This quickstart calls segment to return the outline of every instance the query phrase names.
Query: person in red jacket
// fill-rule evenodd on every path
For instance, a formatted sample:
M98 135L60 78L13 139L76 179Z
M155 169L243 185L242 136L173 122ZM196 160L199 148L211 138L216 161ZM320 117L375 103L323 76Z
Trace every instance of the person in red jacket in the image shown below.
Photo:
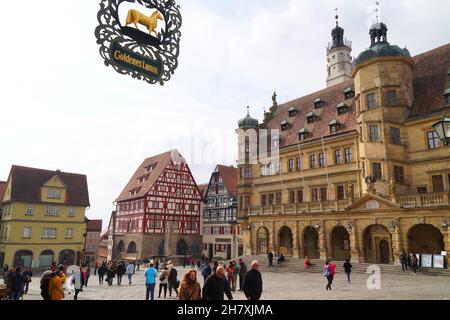
M328 282L326 288L327 291L332 289L332 283L334 279L334 277L336 273L336 266L330 259L325 262L324 270L323 271L323 275L327 278Z

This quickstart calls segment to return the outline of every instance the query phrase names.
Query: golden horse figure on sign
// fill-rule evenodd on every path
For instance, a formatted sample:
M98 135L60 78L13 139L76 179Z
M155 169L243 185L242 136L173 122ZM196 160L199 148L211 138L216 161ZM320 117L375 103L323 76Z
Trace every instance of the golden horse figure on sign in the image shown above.
M159 34L156 30L158 22L158 20L163 20L163 19L159 11L156 10L153 14L149 17L134 9L130 9L132 10L129 10L126 22L126 27L130 24L134 24L136 29L138 29L138 24L142 25L148 28L149 32L149 34L155 33L157 38Z

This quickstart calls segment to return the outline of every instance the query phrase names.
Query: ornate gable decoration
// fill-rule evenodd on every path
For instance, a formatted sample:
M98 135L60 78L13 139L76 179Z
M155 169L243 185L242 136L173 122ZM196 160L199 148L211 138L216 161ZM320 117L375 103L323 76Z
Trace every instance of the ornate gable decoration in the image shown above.
M388 209L390 208L395 209L402 208L398 204L378 196L370 194L367 194L360 199L344 209L350 211L356 210L361 211L372 211L382 209Z
M169 81L178 65L178 61L181 33L182 18L179 9L174 0L101 0L98 15L99 26L95 30L97 42L100 46L100 53L106 66L112 66L118 73L129 75L139 80L143 80L151 84L157 84L164 85L164 82Z

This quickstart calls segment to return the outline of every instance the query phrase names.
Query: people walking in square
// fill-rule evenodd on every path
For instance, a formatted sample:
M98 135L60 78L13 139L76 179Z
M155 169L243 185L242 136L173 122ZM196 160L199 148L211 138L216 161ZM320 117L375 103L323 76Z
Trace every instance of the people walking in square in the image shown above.
M150 265L148 269L147 269L145 273L146 283L146 300L149 300L150 297L152 301L153 299L154 301L154 293L155 289L157 272L155 268L153 263L150 263Z
M107 267L105 262L103 262L99 268L98 271L99 284L100 286L103 285L104 281L104 277L107 271Z
M343 266L345 273L347 276L348 284L350 284L351 280L351 274L353 266L352 265L350 262L351 261L347 258L344 263Z
M216 273L218 266L219 268L219 263L216 259L213 263L212 273Z
M247 272L247 267L245 263L242 259L239 259L239 291L242 291L243 289L243 285L245 276Z
M166 298L167 294L169 277L170 273L167 267L164 267L164 268L159 275L159 289L158 298L162 298L161 297L162 290L164 290L164 298Z
M332 285L334 278L336 265L330 260L326 260L325 265L323 270L323 274L327 279L326 291L331 290L332 290Z
M25 276L22 274L21 269L22 268L18 267L12 272L11 271L11 275L9 278L9 287L11 291L10 296L10 300L19 300L22 296L26 280Z
M197 300L201 300L201 287L198 281L197 280L197 271L193 269L186 273L179 287L179 300L190 300L192 301Z
M126 269L126 273L128 278L129 285L133 284L132 283L132 278L135 272L135 268L133 263L129 262L127 265ZM155 269L157 270L156 267Z
M84 278L84 282L83 286L88 286L88 282L91 274L91 268L89 264L90 263L87 263L85 269L85 274L84 272L85 277Z
M203 287L202 295L204 300L224 300L224 295L227 295L228 300L232 300L233 298L229 284L225 276L225 269L221 266L219 266L215 273L211 274L207 279Z
M419 267L418 263L418 259L416 255L414 253L411 257L411 267L415 275L416 273L417 275L417 271Z
M109 286L112 286L113 282L113 280L115 277L117 270L117 268L115 262L111 262L107 269L106 275L107 273L107 279L106 279Z
M49 285L49 294L51 298L51 300L63 300L65 296L63 286L66 280L66 276L63 270L63 266L59 266L56 272L52 273Z
M79 267L81 268L76 272L75 272L71 282L75 289L74 300L78 300L78 296L79 292L83 291L83 287L84 285L85 279L83 275L84 272L83 267Z
M97 261L95 262L94 271L94 276L97 276L97 272L99 267L99 262Z
M212 274L212 270L210 265L207 261L203 267L201 272L204 279L204 283L208 277Z
M269 251L268 256L269 266L270 267L268 268L273 267L273 260L274 256L272 252L273 251Z
M6 281L6 277L8 273L9 269L9 266L6 264L4 264L3 269L3 274L4 284Z
M121 283L123 275L126 273L126 268L124 264L124 262L120 262L117 267L117 285L120 286L121 286Z
M47 269L42 275L40 282L41 295L44 301L45 300L51 300L51 298L49 294L49 285L52 273L50 269Z
M402 269L405 273L408 269L408 259L407 255L406 255L402 252L400 255L399 259L402 267Z
M29 285L32 281L32 278L33 274L31 268L27 268L23 273L23 275L25 279L25 281L24 294L28 294L29 286Z
M177 297L178 297L178 286L179 288L178 274L176 268L172 265L174 264L170 264L169 267L169 276L168 281L169 297L173 296L172 295L172 290L174 291Z
M286 260L283 254L284 253L280 253L280 255L278 259L277 263L280 264Z
M312 265L309 258L306 256L305 255L304 262L304 269L306 270L310 269L311 265Z
M252 300L256 301L260 300L263 290L263 283L261 274L259 270L259 262L255 260L251 265L251 270L247 272L244 279L243 288L245 295L248 300Z
M230 262L229 266L226 269L228 282L233 293L234 292L236 291L236 287L235 270L236 270L233 262Z

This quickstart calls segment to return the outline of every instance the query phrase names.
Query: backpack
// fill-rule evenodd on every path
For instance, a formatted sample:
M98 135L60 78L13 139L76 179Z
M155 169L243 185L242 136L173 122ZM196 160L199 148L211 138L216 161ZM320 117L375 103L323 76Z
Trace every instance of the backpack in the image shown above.
M330 276L330 274L329 265L325 265L323 271L323 275L326 277Z

